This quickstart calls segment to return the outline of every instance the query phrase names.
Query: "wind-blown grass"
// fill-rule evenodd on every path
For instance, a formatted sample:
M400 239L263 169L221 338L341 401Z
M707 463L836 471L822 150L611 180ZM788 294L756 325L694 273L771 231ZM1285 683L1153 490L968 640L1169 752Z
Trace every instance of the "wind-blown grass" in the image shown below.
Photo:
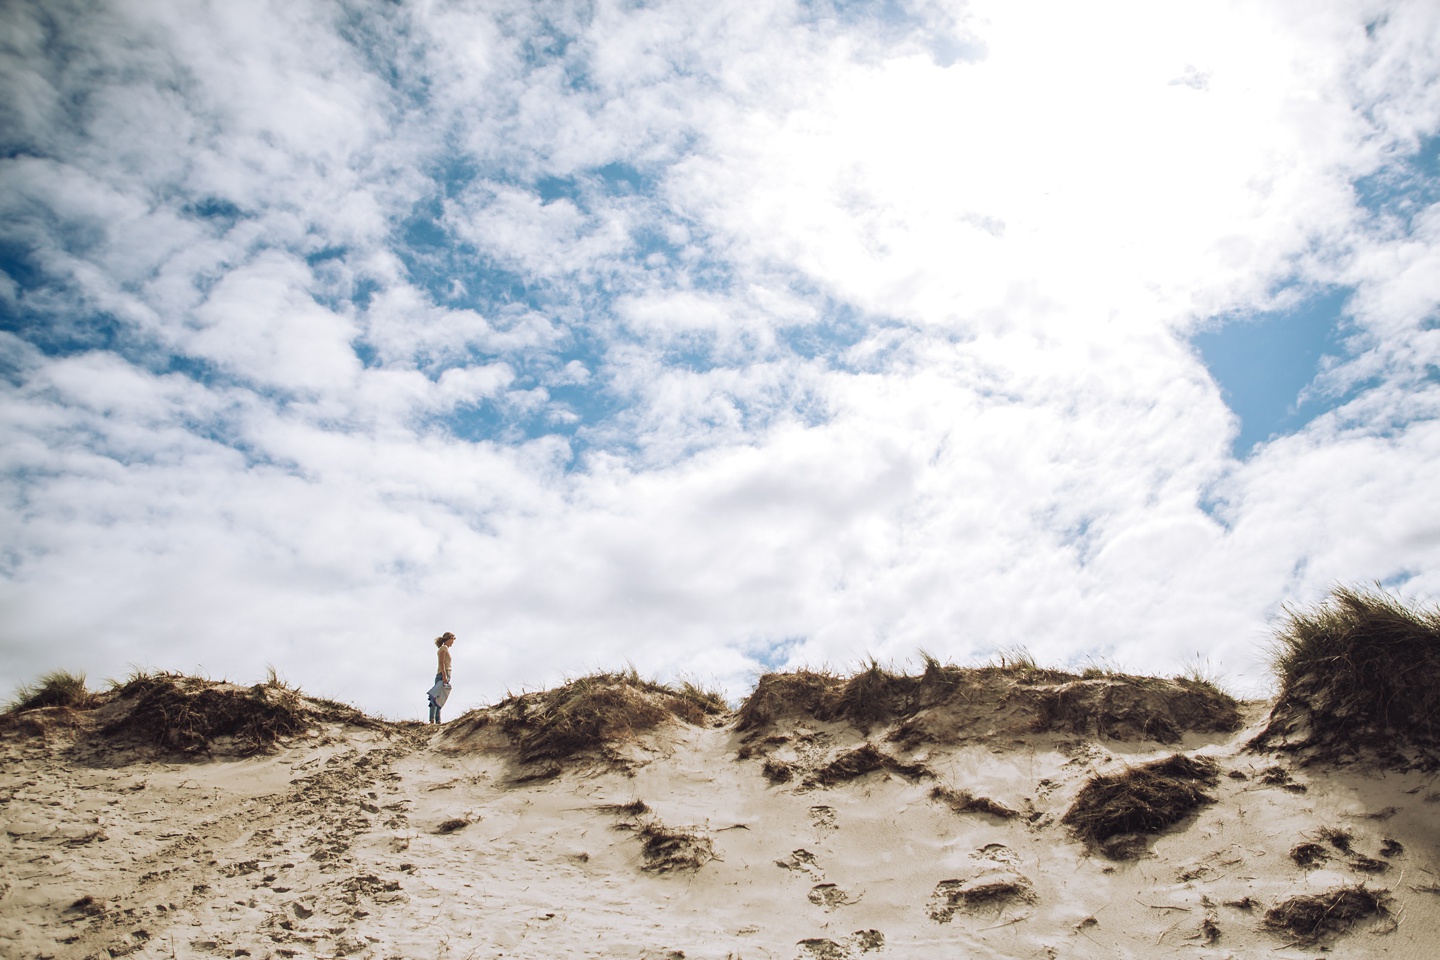
M76 674L63 670L56 670L42 676L34 682L22 685L17 691L9 707L10 712L19 712L48 707L67 707L75 709L84 709L94 704L97 696L87 689L85 673Z
M1409 605L1383 591L1338 586L1324 602L1309 610L1290 612L1277 634L1271 662L1280 682L1280 693L1269 725L1255 743L1265 747L1280 741L1288 748L1316 748L1326 755L1339 756L1373 748L1389 755L1396 744L1426 747L1440 746L1440 609Z

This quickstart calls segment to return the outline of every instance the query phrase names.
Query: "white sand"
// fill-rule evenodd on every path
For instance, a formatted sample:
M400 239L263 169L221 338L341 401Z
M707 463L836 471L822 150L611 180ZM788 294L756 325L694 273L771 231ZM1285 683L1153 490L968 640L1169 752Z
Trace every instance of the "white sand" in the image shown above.
M433 730L412 725L383 732L330 725L266 758L177 763L106 751L93 734L74 750L68 733L0 738L0 954L7 958L45 957L672 958L1154 958L1440 957L1440 805L1434 776L1294 768L1302 793L1258 780L1278 759L1240 749L1252 731L1188 739L1180 748L1215 757L1223 767L1216 802L1155 839L1142 859L1117 863L1088 851L1058 822L1089 775L1173 753L1155 744L1040 737L920 751L939 779L913 781L884 771L830 788L768 783L758 759L736 760L741 740L731 727L680 727L634 747L631 773L580 765L549 781L513 784L505 754L471 749L448 753ZM1361 882L1391 891L1391 912L1318 944L1298 945L1262 927L1264 911L1289 897ZM691 871L648 872L636 828L648 819L708 836L716 858ZM1333 846L1319 868L1301 869L1288 852L1326 826L1353 832L1353 850L1387 865L1384 873L1366 873ZM1035 819L957 813L928 797L937 782L994 799ZM946 912L945 896L999 878L1028 891L1028 897ZM809 749L835 752L864 739L846 726L813 724ZM638 819L603 807L636 800L651 808ZM469 822L450 833L436 832L454 818Z

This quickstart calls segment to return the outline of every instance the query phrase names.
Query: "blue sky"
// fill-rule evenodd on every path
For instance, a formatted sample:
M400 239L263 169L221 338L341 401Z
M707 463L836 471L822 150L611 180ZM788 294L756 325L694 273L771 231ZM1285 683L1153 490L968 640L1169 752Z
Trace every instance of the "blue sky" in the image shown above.
M1019 646L1057 666L1099 661L1165 674L1200 659L1242 693L1266 690L1265 643L1281 606L1314 602L1336 583L1380 583L1427 603L1440 596L1440 518L1430 493L1440 441L1440 12L1425 2L1188 5L1027 3L677 3L275 3L266 11L184 3L10 3L0 23L0 675L11 687L55 667L115 678L135 668L181 669L250 681L271 665L306 689L397 717L419 717L436 633L454 630L460 708L593 669L626 665L744 693L760 670L936 656L966 662Z
M1323 357L1342 358L1346 336L1344 306L1350 291L1344 289L1308 294L1289 307L1270 311L1249 311L1237 316L1216 317L1216 327L1197 333L1191 338L1239 425L1233 446L1237 457L1244 459L1260 444L1278 436L1294 433L1313 417L1339 407L1342 397L1307 392L1320 373Z

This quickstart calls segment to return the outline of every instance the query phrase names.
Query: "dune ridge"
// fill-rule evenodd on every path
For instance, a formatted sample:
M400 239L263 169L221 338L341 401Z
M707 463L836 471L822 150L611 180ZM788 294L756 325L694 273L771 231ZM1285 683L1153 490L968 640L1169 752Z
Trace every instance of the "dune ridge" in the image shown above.
M1430 957L1440 937L1440 788L1425 726L1382 737L1384 716L1323 716L1326 702L1359 702L1316 693L1325 676L1302 671L1306 727L1296 726L1293 694L1241 704L1204 681L1045 670L1027 662L967 668L931 662L915 677L871 665L847 677L814 670L765 675L737 711L699 688L653 683L630 673L596 674L474 711L441 727L382 721L269 680L249 687L169 674L137 677L106 692L17 708L0 717L0 955L37 958L166 957L466 958L471 957L807 958ZM1307 733L1357 723L1371 738L1330 744Z

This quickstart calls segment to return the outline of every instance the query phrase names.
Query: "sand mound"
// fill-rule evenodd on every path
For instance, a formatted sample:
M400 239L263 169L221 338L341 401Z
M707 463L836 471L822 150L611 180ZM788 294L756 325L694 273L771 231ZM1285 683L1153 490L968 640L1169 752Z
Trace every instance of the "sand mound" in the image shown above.
M669 723L704 724L711 718L728 712L724 699L687 683L678 687L645 680L634 673L600 673L578 678L557 688L510 697L495 706L472 711L444 728L441 744L452 751L508 745L514 749L517 762L555 775L567 761L584 758L620 763L628 761L619 748Z
M1279 635L1274 661L1282 688L1264 730L1250 743L1253 748L1302 751L1310 758L1338 762L1365 760L1399 768L1440 769L1440 610L1414 609L1383 593L1340 588L1311 612L1291 612Z
M515 699L442 728L400 722L369 729L319 722L328 707L275 684L246 687L167 675L112 688L96 707L42 706L6 715L0 724L50 731L0 735L0 956L87 958L484 957L631 956L643 958L868 957L1160 958L1429 956L1440 935L1438 789L1432 774L1312 766L1297 784L1292 760L1244 752L1252 731L1185 739L1186 748L1034 731L1046 697L1069 689L1104 707L1107 678L1013 668L975 671L934 670L926 677L807 678L816 698L798 710L777 699L771 720L741 733L718 703L627 676L603 676ZM286 703L319 726L270 750L242 757L244 723L261 732L283 728ZM908 754L886 735L921 720L955 736ZM999 716L986 728L961 703L967 689ZM155 751L156 724L193 733ZM790 776L784 787L760 775L761 760ZM977 729L1032 731L985 740ZM176 752L204 738L209 745L195 757ZM522 747L539 760L517 767ZM735 762L746 745L756 762Z
M1055 732L1122 740L1149 740L1166 744L1178 742L1185 732L1232 732L1241 725L1240 704L1211 684L1187 679L1165 679L1114 674L1085 676L1027 666L955 667L931 660L919 677L891 673L874 664L848 679L815 670L765 674L739 710L736 729L754 736L770 731L782 721L846 722L867 733L878 725L895 724L887 737L911 750L923 743L956 743L971 739Z
M58 731L72 731L87 725L87 711L67 706L46 706L12 711L0 715L0 735L10 735L24 738L33 737L46 737Z
M267 748L283 738L302 733L309 725L309 715L296 691L277 685L258 684L249 688L169 674L138 676L120 687L105 708L101 732L112 737L133 737L159 747L185 753L208 752L220 738L232 739L243 753Z
M223 754L246 755L270 749L284 738L299 735L321 721L373 727L384 725L343 704L307 697L275 678L249 687L174 673L139 674L103 693L81 692L68 701L80 706L28 706L22 701L4 716L0 729L26 736L44 736L56 730L97 733L105 738L183 754Z

